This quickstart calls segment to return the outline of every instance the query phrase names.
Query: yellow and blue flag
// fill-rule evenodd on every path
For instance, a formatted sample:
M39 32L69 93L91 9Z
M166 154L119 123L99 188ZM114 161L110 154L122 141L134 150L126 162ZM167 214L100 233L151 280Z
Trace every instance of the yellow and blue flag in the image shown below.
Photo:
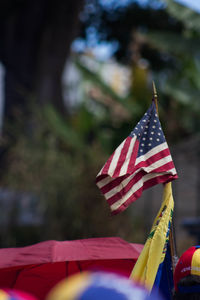
M172 293L174 285L173 276L173 272L172 261L171 252L169 244L167 246L167 250L164 261L163 262L159 267L158 270L154 284L153 290L154 288L154 294L156 289L157 292L161 292L164 297L166 300L170 300L173 298L173 294Z
M171 227L174 206L174 202L172 193L171 182L164 185L163 201L160 209L154 221L152 228L142 251L134 267L130 276L133 279L143 284L151 291L155 284L159 289L161 283L161 279L164 273L166 266L168 270L172 275L171 264L166 264L165 258L169 258L167 251L169 239L170 225Z

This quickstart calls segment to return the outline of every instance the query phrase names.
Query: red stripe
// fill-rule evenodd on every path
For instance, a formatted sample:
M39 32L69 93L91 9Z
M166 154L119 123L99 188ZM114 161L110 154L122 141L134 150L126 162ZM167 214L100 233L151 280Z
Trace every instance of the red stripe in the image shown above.
M175 168L173 161L171 161L157 168L153 169L150 173L158 173L167 172L174 168Z
M134 172L136 158L138 153L139 143L140 142L136 139L134 146L132 150L132 151L129 163L127 170L127 173L130 174Z
M146 160L144 155L144 157L145 161L143 161L139 162L136 166L136 170L142 167L147 167L152 164L161 159L162 159L167 156L170 155L170 152L168 148L163 150L162 150L159 152L151 156L151 157L147 159Z
M103 194L105 194L117 186L120 185L121 182L128 177L129 177L128 173L127 175L119 177L111 181L107 184L101 188L100 189Z
M113 174L113 177L117 177L119 175L121 168L124 163L126 159L127 153L129 149L130 144L132 139L132 137L128 136L126 139L122 149L121 148L121 152L116 166L115 170Z
M143 186L139 189L124 202L120 207L110 213L113 215L117 214L125 210L130 204L138 199L141 195L143 190L147 189L159 183L166 183L169 181L173 180L177 178L177 175L172 176L174 175L169 176L167 173L166 175L162 175L154 178L152 178L145 182Z
M151 174L158 173L167 172L173 168L174 168L174 166L173 162L168 162L168 163L162 166L152 170L150 173L148 173L141 169L129 182L125 187L108 199L107 200L109 204L113 204L114 203L123 197L143 176L147 174ZM120 185L121 182L130 176L130 175L127 174L127 176L123 176L119 177L115 180L113 180L111 181L101 188L100 189L103 194L105 194L114 188L118 186L116 185ZM171 175L174 179L174 175L168 174L165 175L171 178ZM142 184L146 184L146 181L145 183Z
M100 175L96 177L96 184L100 181L106 178L107 177L109 176L107 175Z
M102 174L107 175L110 165L112 161L113 157L115 153L115 150L112 155L111 155L106 163L103 168L101 172L101 175L104 175Z
M144 170L142 170L135 175L123 189L118 192L108 199L107 198L107 202L111 205L119 200L126 195L133 186L143 177L147 174ZM143 182L143 188L142 187L139 189L146 189L146 185L148 187L150 187L158 183L164 182L162 180L162 178L165 178L165 182L170 181L178 177L177 176L177 175L168 174L164 174L153 178L148 179L147 181ZM135 194L138 190L134 193ZM150 183L153 182L153 184ZM154 174L153 172L152 174Z
M154 178L150 178L149 180L145 182L143 186L143 190L147 189L157 184L162 183L166 183L171 181L177 178L177 175L165 174L166 175L161 175Z
M110 190L115 187L119 184L126 178L132 174L127 174L127 175L117 178L110 183L108 183L105 187L105 191L103 188L102 192L104 193L106 193ZM171 161L160 167L154 169L149 173L156 173L167 172L172 169L175 168L173 161ZM96 183L97 183L106 177L108 176L106 175L99 175L96 179ZM141 167L145 167L145 165L140 164ZM178 177L179 176L175 177L178 178Z
M127 194L128 192L134 185L135 184L146 174L142 169L141 171L136 174L128 183L124 188L117 193L113 195L113 196L108 199L107 198L107 202L111 205L119 200Z
M138 191L129 197L130 198L126 200L128 201L125 202L119 207L115 210L114 209L111 213L111 215L115 215L125 210L130 204L134 202L139 198L142 193L142 186Z

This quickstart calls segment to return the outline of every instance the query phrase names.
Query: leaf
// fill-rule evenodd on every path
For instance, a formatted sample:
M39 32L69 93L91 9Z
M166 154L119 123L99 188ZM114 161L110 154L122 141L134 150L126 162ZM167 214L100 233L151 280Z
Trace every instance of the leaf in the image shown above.
M188 28L193 29L199 32L200 32L200 16L198 13L191 9L172 0L165 0L165 2L167 5L167 11L174 17L180 21L184 23L184 25Z
M200 50L200 37L193 38L187 37L173 33L169 32L162 32L154 31L145 35L148 41L156 48L166 52L178 55L183 54L186 56L196 55L199 54Z
M83 148L85 146L83 141L81 137L78 133L77 131L76 131L61 117L51 105L49 105L44 109L44 113L46 118L52 129L56 134L56 135L64 141L64 143L69 145L72 147L79 147Z
M85 78L86 78L92 82L95 85L100 88L101 91L111 97L112 99L113 100L119 103L125 108L132 112L139 111L140 109L139 105L135 102L133 107L133 102L134 98L132 95L131 100L131 102L129 96L124 98L119 96L108 84L104 82L104 81L101 77L97 72L94 72L88 67L77 57L75 59L75 63L79 70L81 71Z

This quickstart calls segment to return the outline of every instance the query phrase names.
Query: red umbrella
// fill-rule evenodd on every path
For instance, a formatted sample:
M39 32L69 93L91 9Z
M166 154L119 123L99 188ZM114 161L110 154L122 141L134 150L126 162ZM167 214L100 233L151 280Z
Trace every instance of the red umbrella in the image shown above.
M129 243L117 237L111 237L109 238L96 238L68 241L48 241L21 248L10 248L0 249L0 288L12 288L24 291L32 294L42 300L53 286L62 279L75 273L85 270L97 270L101 269L121 273L128 277L144 245Z

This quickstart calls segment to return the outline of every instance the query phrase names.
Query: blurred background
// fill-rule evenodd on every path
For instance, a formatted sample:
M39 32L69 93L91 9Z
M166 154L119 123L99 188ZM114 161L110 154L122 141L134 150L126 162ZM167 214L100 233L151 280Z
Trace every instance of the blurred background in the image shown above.
M127 210L119 215L112 217L106 202L95 184L96 175L113 151L129 134L143 115L152 101L152 79L157 87L159 106L159 116L180 178L173 183L175 203L174 225L178 252L181 252L199 240L200 192L200 98L200 6L197 1L147 0L58 0L1 0L0 5L0 156L0 247L24 246L49 239L66 240L96 237L118 236L130 242L144 243L162 200L162 186L155 187L145 192L142 198L133 203Z

